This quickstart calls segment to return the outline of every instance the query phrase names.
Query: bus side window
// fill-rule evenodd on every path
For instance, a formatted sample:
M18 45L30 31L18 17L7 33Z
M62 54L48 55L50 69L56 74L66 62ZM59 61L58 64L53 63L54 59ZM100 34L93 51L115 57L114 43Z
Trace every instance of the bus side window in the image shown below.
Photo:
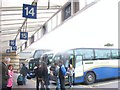
M75 55L82 55L83 56L83 60L94 60L94 53L93 49L76 49L75 51Z
M98 59L105 60L106 59L110 59L111 57L111 55L110 50L106 49L95 49L95 58Z
M112 54L111 58L112 56L112 59L119 59L119 54L118 50L111 50Z

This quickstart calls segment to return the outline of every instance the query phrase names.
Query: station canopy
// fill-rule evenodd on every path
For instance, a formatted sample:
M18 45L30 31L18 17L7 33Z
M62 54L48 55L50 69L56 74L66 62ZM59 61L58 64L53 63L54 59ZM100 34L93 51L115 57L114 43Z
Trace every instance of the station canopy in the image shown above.
M6 49L10 48L9 44L9 40L12 40L16 39L17 43L17 47L19 47L26 41L24 40L20 40L19 31L19 30L22 26L24 21L25 21L25 18L22 17L22 14L23 4L32 4L33 0L3 0L1 1L0 14L0 36L1 40L0 38L1 51L4 52L6 51ZM27 25L26 31L27 31L29 35L28 34L28 38L32 36L36 31L37 30L48 20L50 19L50 17L56 13L68 0L38 0L37 5L37 19L27 19L27 23L26 27Z

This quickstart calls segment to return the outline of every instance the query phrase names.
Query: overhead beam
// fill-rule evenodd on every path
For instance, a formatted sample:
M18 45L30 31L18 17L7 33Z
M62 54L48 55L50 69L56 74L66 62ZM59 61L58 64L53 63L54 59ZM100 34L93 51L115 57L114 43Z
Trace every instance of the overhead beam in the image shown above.
M10 35L14 35L15 34L16 36L16 33L10 33L9 37ZM9 34L4 34L4 36L7 35ZM3 36L3 34L0 35Z
M8 27L2 27L2 29L6 29L13 28L17 27L17 29L21 27L19 26L14 26L16 27L10 26ZM29 25L26 27L35 27L43 25L41 24L38 24L34 25Z
M3 7L2 6L1 11L21 11L22 9L22 7ZM48 10L48 6L37 6L37 10ZM52 9L50 10L55 9L60 9L62 7L60 6L50 6L49 10Z
M23 19L4 19L0 21L13 21L18 20L16 21L21 20L25 20ZM39 17L36 19L40 19L49 18L51 17Z
M18 13L16 14L1 14L0 16L4 16L15 15L21 15L23 13ZM56 12L39 12L36 14L49 14L54 13Z
M7 31L5 30L9 31L13 31L18 30L18 27L14 28L16 27L12 28L2 29L1 32L3 31ZM39 25L39 26L30 27L26 27L30 29L35 28L42 26L43 25Z
M19 31L16 31L12 32L6 32L0 34L2 35L6 35L11 34L15 34ZM34 32L36 30L30 30L27 32Z
M0 26L7 25L8 26L9 25L13 25L22 24L24 23L12 23L10 24L1 24ZM47 21L39 21L37 22L27 22L28 24L33 23L31 24L35 23L38 23L45 22Z

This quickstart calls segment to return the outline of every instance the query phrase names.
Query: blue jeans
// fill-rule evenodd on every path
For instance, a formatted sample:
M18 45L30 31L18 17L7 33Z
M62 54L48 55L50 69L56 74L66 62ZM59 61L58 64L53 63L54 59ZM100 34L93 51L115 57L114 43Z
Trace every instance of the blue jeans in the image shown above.
M73 76L69 76L69 82L70 88L72 86L73 82Z
M60 90L60 82L59 77L56 78L56 82L57 88L56 86L57 90Z
M23 76L23 84L26 85L27 78L26 80L26 77L28 76Z

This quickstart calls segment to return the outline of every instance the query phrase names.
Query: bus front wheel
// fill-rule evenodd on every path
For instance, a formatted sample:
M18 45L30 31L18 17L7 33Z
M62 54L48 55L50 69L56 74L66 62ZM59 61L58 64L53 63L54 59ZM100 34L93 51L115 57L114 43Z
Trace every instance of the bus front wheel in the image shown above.
M93 84L95 82L96 78L94 73L92 72L88 72L85 76L85 84L90 85L88 84Z

